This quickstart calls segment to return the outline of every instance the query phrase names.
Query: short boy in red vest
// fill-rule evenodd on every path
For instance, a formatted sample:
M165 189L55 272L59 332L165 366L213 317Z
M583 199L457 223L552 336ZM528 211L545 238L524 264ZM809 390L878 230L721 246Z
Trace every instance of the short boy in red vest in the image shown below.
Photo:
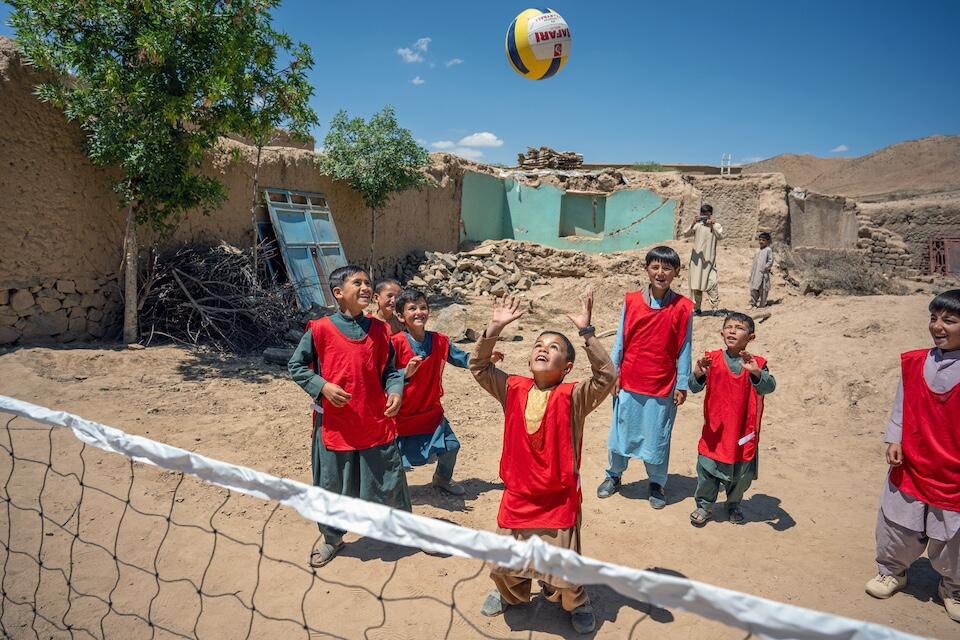
M498 514L498 532L524 541L535 535L550 544L580 552L580 512L581 496L579 467L584 420L607 396L615 380L612 362L596 338L591 323L593 294L589 291L583 298L580 313L569 317L583 337L592 372L590 380L574 383L563 382L574 365L575 351L570 341L561 333L545 330L536 340L529 358L530 377L508 375L495 367L491 360L495 344L503 328L523 315L518 298L507 298L497 303L490 321L470 360L470 369L481 386L502 404L505 416L503 445L499 474L505 485ZM588 633L596 627L594 613L585 589L554 576L540 574L531 570L520 572L494 567L490 574L497 588L487 596L480 613L489 616L499 615L508 606L530 602L532 578L540 580L541 592L549 601L557 602L571 614L571 623L578 633Z
M329 491L410 511L411 504L400 452L396 442L397 432L394 417L401 408L404 375L394 367L395 356L387 324L363 314L373 294L369 278L363 269L350 265L336 269L330 276L330 286L339 307L338 313L311 322L288 364L290 375L314 400L312 447L313 483ZM312 549L310 564L316 568L326 565L342 548L344 531L320 524L323 540Z
M736 524L744 523L744 515L739 505L746 491L757 476L757 453L765 396L775 390L776 379L769 373L766 360L745 350L755 338L755 323L749 315L733 312L726 315L720 335L726 348L706 353L696 363L689 380L689 390L695 394L706 388L703 431L698 447L696 508L690 515L691 524L702 528L709 519L721 485L725 490L728 520Z
M397 355L397 367L404 371L406 381L403 393L403 403L397 416L398 442L405 469L425 465L436 459L437 465L432 481L432 485L454 496L464 496L465 488L452 480L460 444L444 414L441 398L443 394L442 376L446 363L461 368L468 368L469 356L450 342L448 336L425 329L431 312L424 292L408 287L396 299L396 314L405 331L393 335L391 339Z
M940 575L939 594L951 619L960 622L960 288L937 295L929 305L929 328L934 348L907 352L901 355L901 378L886 432L886 459L890 469L881 497L876 530L876 557L879 574L866 584L866 593L877 598L889 598L907 584L906 570L925 550L932 566Z
M396 310L396 300L402 290L400 283L391 277L377 281L374 287L373 300L377 308L371 315L375 318L387 324L392 336L403 331L403 326L398 317Z
M686 399L691 360L693 302L670 288L680 269L680 257L674 249L666 246L655 246L645 256L645 269L650 282L643 290L627 293L611 357L618 374L612 421L608 438L608 466L605 479L597 489L598 498L608 498L620 490L622 476L631 458L643 460L649 483L649 504L656 509L663 509L667 503L664 491L667 483L672 431L678 408Z

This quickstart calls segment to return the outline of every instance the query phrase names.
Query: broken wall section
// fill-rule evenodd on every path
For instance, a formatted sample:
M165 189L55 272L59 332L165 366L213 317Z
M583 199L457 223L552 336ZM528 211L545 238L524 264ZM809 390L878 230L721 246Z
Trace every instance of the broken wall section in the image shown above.
M694 197L700 201L695 207L685 207L683 219L679 220L678 228L682 231L688 227L698 214L700 204L709 204L713 207L714 217L723 227L726 243L737 245L755 245L757 233L764 231L769 232L775 242L790 242L789 215L787 200L788 187L782 173L742 174L729 176L707 175L688 175L684 176L693 189Z

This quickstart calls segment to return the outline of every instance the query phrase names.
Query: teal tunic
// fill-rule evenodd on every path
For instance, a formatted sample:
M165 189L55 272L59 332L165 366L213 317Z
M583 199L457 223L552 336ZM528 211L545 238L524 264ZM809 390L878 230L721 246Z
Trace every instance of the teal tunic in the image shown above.
M407 511L411 511L411 503L400 451L396 441L380 446L358 451L328 451L322 443L322 413L316 412L312 441L312 468L314 485L333 492L382 504ZM295 382L319 405L325 381L318 365L318 355L315 351L312 333L308 328L288 363L288 371ZM370 318L363 316L355 318L342 313L329 316L335 327L349 340L360 340L366 336L370 326ZM388 363L382 378L385 394L403 394L403 372L395 369L395 354L391 344ZM340 543L345 531L319 523L319 528L330 545Z
M744 494L754 480L758 478L758 467L759 449L752 460L730 464L718 462L703 455L698 455L697 470L698 482L694 497L698 507L708 510L716 502L721 486L726 494L726 505L728 509L736 508L742 500ZM767 395L776 389L776 381L765 365L761 370L760 379L755 381L751 375L751 384L758 395ZM689 376L688 387L690 392L699 393L706 387L707 377L699 378L692 371ZM733 375L738 376L742 371L742 360L738 357L731 357L725 350L724 355L726 365Z

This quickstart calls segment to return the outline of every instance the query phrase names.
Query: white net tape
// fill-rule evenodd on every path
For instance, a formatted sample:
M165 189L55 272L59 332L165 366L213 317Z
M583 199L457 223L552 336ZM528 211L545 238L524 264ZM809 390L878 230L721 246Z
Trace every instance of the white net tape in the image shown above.
M542 542L538 537L525 543L486 531L475 530L331 493L319 488L216 460L65 413L0 395L0 411L52 427L70 429L82 443L172 472L190 475L227 490L290 507L308 520L320 522L380 541L458 557L480 560L511 569L533 568L577 584L606 586L626 597L664 608L688 612L744 630L758 637L791 639L820 638L877 640L917 638L890 628L786 604L683 578L598 561ZM2 498L10 505L11 499L5 485ZM8 538L4 547L10 551L10 529L8 521ZM28 603L37 616L38 602ZM11 439L10 458L16 460ZM3 599L9 598L4 587Z

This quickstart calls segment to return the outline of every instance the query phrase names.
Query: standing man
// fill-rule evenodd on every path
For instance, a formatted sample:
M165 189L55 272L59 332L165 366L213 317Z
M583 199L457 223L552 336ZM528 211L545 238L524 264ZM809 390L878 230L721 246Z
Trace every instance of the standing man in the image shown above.
M707 292L713 312L719 308L718 276L716 266L717 245L719 240L723 239L723 230L720 224L712 220L713 210L711 205L703 203L698 217L683 234L683 237L694 237L694 244L689 265L689 273L690 287L694 303L694 315L700 315L703 293Z

